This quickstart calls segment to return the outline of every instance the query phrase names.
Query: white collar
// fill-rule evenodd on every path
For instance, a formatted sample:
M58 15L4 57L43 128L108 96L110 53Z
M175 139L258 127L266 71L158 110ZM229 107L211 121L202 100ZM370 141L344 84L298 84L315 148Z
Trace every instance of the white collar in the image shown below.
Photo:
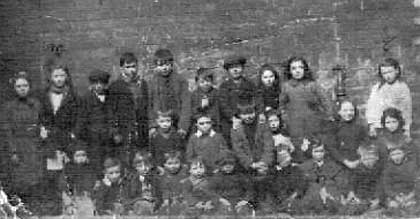
M198 129L196 133L195 134L197 138L198 136L198 138L202 136L204 134L199 130ZM211 129L209 135L211 137L212 137L217 133L212 129Z

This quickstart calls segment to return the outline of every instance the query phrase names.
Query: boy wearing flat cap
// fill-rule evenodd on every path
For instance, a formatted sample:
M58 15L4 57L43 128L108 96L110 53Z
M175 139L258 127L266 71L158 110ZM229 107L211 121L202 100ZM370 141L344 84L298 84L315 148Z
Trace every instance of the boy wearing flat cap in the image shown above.
M106 89L110 76L107 72L100 70L93 70L89 76L89 83L90 81L89 91L83 97L76 129L79 137L89 145L87 152L91 155L90 157L92 165L99 166L103 161L104 156L109 152L109 144L110 140L108 132L109 128L107 111L108 103L108 93Z
M244 71L246 60L244 57L236 56L231 56L225 60L223 67L229 75L228 79L221 84L220 89L221 97L220 95L221 117L222 133L230 146L230 131L232 127L233 122L239 122L234 116L237 109L236 108L237 105L253 101L254 99L256 89L254 84L248 79L244 75Z

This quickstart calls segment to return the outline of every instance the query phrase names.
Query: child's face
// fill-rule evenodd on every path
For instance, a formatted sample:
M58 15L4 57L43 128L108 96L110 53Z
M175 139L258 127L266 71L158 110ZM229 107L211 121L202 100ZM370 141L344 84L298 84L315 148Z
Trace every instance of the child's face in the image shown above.
M319 147L312 150L312 155L313 159L314 159L318 161L324 160L323 159L325 155L325 151L323 147Z
M141 175L146 175L150 173L151 167L149 163L145 162L140 162L135 165L135 167L136 171Z
M304 64L299 60L300 61L295 61L291 63L290 67L290 71L294 79L299 80L303 78L304 76Z
M191 163L190 171L189 171L191 175L191 176L199 178L197 177L203 177L205 173L205 169L204 164L200 163L202 162L197 162L192 164Z
M399 127L399 123L398 119L391 117L389 117L389 116L385 118L385 127L388 131L393 132L397 131Z
M87 155L86 151L82 150L79 150L75 152L73 156L74 162L77 164L86 163L87 161Z
M393 162L394 163L398 165L402 163L404 159L405 155L404 151L396 149L397 150L392 151L390 154L390 158Z
M137 63L135 62L131 62L133 63L124 63L124 65L120 67L120 69L123 75L128 78L131 79L133 79L137 77Z
M221 170L223 173L227 173L228 174L233 172L234 168L234 164L232 163L227 163L223 165L221 169Z
M103 94L105 89L105 85L106 86L104 83L100 82L96 82L92 84L92 88L95 92L99 94Z
M163 76L167 76L171 73L173 68L173 64L170 62L161 60L157 60L156 66L155 69L156 72Z
M156 121L159 128L164 132L165 132L169 131L172 125L172 118L168 116L158 116L157 120Z
M338 113L343 120L346 121L352 121L355 116L355 108L352 103L348 102L345 102L341 104L341 107Z
M211 118L207 117L200 117L197 121L197 129L203 133L209 133L212 127L212 122Z
M276 115L270 115L268 118L269 128L270 126L271 131L277 131L279 129L280 125L280 120L278 116Z
M23 78L18 78L20 79L17 79L14 86L15 90L19 97L26 97L28 95L30 87L28 82L27 80Z
M256 114L255 116L255 112L250 112L252 113L243 113L239 114L240 119L246 124L252 124L254 122Z
M111 183L117 183L121 176L121 167L119 166L114 166L112 167L106 168L105 173L105 177L111 181Z
M238 79L242 77L243 67L240 65L233 65L235 66L231 66L228 70L228 71L230 75L233 79Z
M198 81L198 86L201 90L205 91L209 91L211 89L212 85L212 81L210 79L206 79L202 77L199 77L197 83Z
M268 87L269 87L273 86L275 79L274 73L273 72L269 70L265 70L262 74L261 76L261 80L264 85Z
M390 84L394 82L396 79L398 74L398 70L396 69L392 66L381 66L380 69L381 75L384 80L388 83Z
M67 74L64 70L60 68L61 69L54 69L52 73L51 74L51 81L55 87L60 88L64 87L67 79Z
M174 173L178 172L181 167L181 163L179 158L175 157L173 158L168 158L165 163L164 166L167 171L172 174L174 174Z

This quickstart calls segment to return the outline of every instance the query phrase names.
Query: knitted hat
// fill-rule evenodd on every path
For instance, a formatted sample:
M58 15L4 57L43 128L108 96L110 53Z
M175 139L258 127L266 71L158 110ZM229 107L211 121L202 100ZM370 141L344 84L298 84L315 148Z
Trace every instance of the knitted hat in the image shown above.
M243 66L245 65L247 61L245 57L234 55L229 57L224 61L224 65L223 66L225 70L227 70L232 67L238 65Z

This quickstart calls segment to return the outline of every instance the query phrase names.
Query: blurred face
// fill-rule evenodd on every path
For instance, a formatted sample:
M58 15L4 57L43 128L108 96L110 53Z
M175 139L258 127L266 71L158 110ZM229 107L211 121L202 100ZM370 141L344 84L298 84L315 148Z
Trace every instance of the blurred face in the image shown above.
M231 66L228 70L229 73L231 77L235 80L240 79L242 77L243 67L240 65L233 65L235 66Z
M115 167L110 167L105 170L105 177L111 181L111 183L117 183L121 176L121 170L120 166L113 166Z
M78 151L76 151L73 156L74 160L74 162L78 164L85 163L86 163L88 159L87 160L87 155L86 151L80 150Z
M137 72L138 68L137 67L137 63L135 62L131 62L133 63L124 63L124 65L120 67L120 70L124 77L125 77L131 80L135 79L137 76Z
M197 129L203 133L205 134L209 133L212 127L212 122L211 118L207 117L202 117L197 120Z
M265 86L269 87L273 86L275 79L274 73L273 72L269 70L265 70L262 74L261 76L261 80L264 85Z
M197 163L193 163L190 168L190 175L197 178L203 177L205 173L205 169L204 164L203 164L199 162L195 162Z
M62 69L54 69L52 73L51 74L51 81L54 86L58 88L61 88L65 86L67 78L67 73Z
M173 63L168 61L158 60L156 64L155 71L161 75L162 76L169 76L171 73L173 69Z
M106 86L104 83L100 82L97 82L92 84L92 88L95 92L99 94L103 94L105 89L105 85Z
M304 65L302 61L293 61L290 66L290 70L291 74L294 79L299 80L303 78L304 76Z
M276 115L270 115L268 119L269 126L272 132L273 131L277 131L280 127L280 120L278 116Z
M145 162L140 162L136 164L135 167L136 170L139 175L145 175L149 174L151 168L150 164L149 164Z
M159 116L156 121L157 121L157 124L160 129L164 132L168 132L170 129L172 125L172 118L168 116Z
M361 163L366 167L370 169L374 168L375 165L378 159L377 157L369 156L371 157L365 156L367 157L362 157L361 159Z
M398 74L398 70L396 69L392 66L383 66L379 68L381 69L380 70L382 78L388 83L391 84L396 80Z
M26 97L28 95L30 88L29 83L26 79L20 78L18 79L17 79L15 83L14 88L16 92L19 97Z
M399 126L399 122L396 118L390 117L389 116L385 118L385 128L391 132L394 132L398 130Z
M209 91L212 87L212 81L208 79L203 79L205 78L200 77L197 82L198 82L198 86L201 90L205 91Z
M223 171L221 172L227 173L228 173L228 174L233 172L234 168L234 164L230 163L226 163L228 164L224 164L221 169Z
M251 112L253 113L243 113L239 114L240 119L246 124L252 124L254 122L256 114L255 116L255 112Z
M393 162L394 163L398 165L402 163L404 159L405 155L405 153L401 150L397 150L399 149L392 151L390 154L390 158Z
M181 163L179 158L168 158L165 163L164 166L167 171L172 174L176 173L177 172L178 172L181 167Z
M320 148L317 148L312 151L312 155L313 159L317 160L318 161L324 160L323 159L325 155L325 151L323 147L318 147Z
M340 116L342 120L347 121L352 121L355 116L355 108L352 103L348 102L345 102L341 104L341 107L338 113Z

